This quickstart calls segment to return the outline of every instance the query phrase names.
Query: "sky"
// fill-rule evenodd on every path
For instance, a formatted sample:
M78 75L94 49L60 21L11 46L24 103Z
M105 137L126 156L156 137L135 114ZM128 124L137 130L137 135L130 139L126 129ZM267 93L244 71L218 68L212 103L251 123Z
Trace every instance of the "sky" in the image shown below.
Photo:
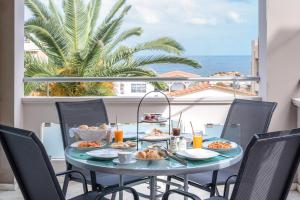
M134 38L126 41L126 45L132 45L138 41L142 42L167 36L176 40L182 44L185 49L185 55L193 56L200 55L251 55L251 41L258 38L258 0L127 0L127 5L133 5L125 19L122 30L134 27L142 27L144 31L143 35L138 38ZM103 0L100 21L117 0ZM31 16L27 9L25 10L25 20ZM61 5L61 0L55 0L58 5Z

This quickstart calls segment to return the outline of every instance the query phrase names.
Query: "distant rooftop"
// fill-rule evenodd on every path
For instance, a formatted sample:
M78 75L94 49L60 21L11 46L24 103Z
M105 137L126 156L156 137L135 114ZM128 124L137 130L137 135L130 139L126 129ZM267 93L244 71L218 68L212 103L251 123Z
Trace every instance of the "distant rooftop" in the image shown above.
M161 77L172 77L170 78L182 77L186 78L187 77L200 77L200 75L186 72L182 71L171 71L169 72L163 73L158 76Z
M173 91L166 94L173 97L178 97L182 96L199 92L211 89L218 91L222 91L232 93L234 93L234 89L231 87L219 85L211 84L207 82L201 82L196 85L189 87L188 88L176 91ZM245 89L236 89L236 94L239 95L251 96L255 96L255 94Z

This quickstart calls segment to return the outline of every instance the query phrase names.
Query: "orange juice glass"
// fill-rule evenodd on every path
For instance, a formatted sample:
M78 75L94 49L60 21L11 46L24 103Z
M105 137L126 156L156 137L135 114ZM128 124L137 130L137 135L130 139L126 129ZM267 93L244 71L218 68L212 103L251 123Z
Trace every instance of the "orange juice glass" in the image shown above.
M119 129L117 129L114 131L115 141L116 142L123 142L123 130Z
M202 148L203 138L203 132L201 131L197 132L196 132L193 137L193 148Z

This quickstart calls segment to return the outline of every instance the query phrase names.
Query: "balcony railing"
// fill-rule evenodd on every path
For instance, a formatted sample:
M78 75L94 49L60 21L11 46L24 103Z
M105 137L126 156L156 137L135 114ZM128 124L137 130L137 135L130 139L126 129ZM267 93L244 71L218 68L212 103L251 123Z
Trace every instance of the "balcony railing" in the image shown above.
M255 91L254 85L260 81L259 77L250 76L246 76L240 77L234 76L236 77L25 77L23 81L25 83L33 82L36 83L45 83L47 86L47 96L50 96L50 92L49 83L61 83L96 82L170 82L226 82L232 82L232 86L234 93L235 98L239 83L240 82L252 82L250 90Z

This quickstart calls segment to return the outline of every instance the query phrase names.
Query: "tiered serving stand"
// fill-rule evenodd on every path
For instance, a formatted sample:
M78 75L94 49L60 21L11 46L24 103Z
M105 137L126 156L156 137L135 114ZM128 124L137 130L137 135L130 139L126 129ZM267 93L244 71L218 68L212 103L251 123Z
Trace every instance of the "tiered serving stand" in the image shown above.
M169 123L168 130L168 134L171 135L171 106L170 101L167 95L160 91L152 91L142 96L144 97L140 100L137 111L137 150L139 150L139 141L143 141L156 143L157 142L161 142L165 141L167 144L168 147L169 139L155 140L150 140L139 138L140 124L143 123L155 124L159 124L167 122ZM168 106L169 114L168 118L162 120L154 121L141 120L140 113L140 109L143 104L144 100L151 94L152 94L155 93L162 94L165 99Z

